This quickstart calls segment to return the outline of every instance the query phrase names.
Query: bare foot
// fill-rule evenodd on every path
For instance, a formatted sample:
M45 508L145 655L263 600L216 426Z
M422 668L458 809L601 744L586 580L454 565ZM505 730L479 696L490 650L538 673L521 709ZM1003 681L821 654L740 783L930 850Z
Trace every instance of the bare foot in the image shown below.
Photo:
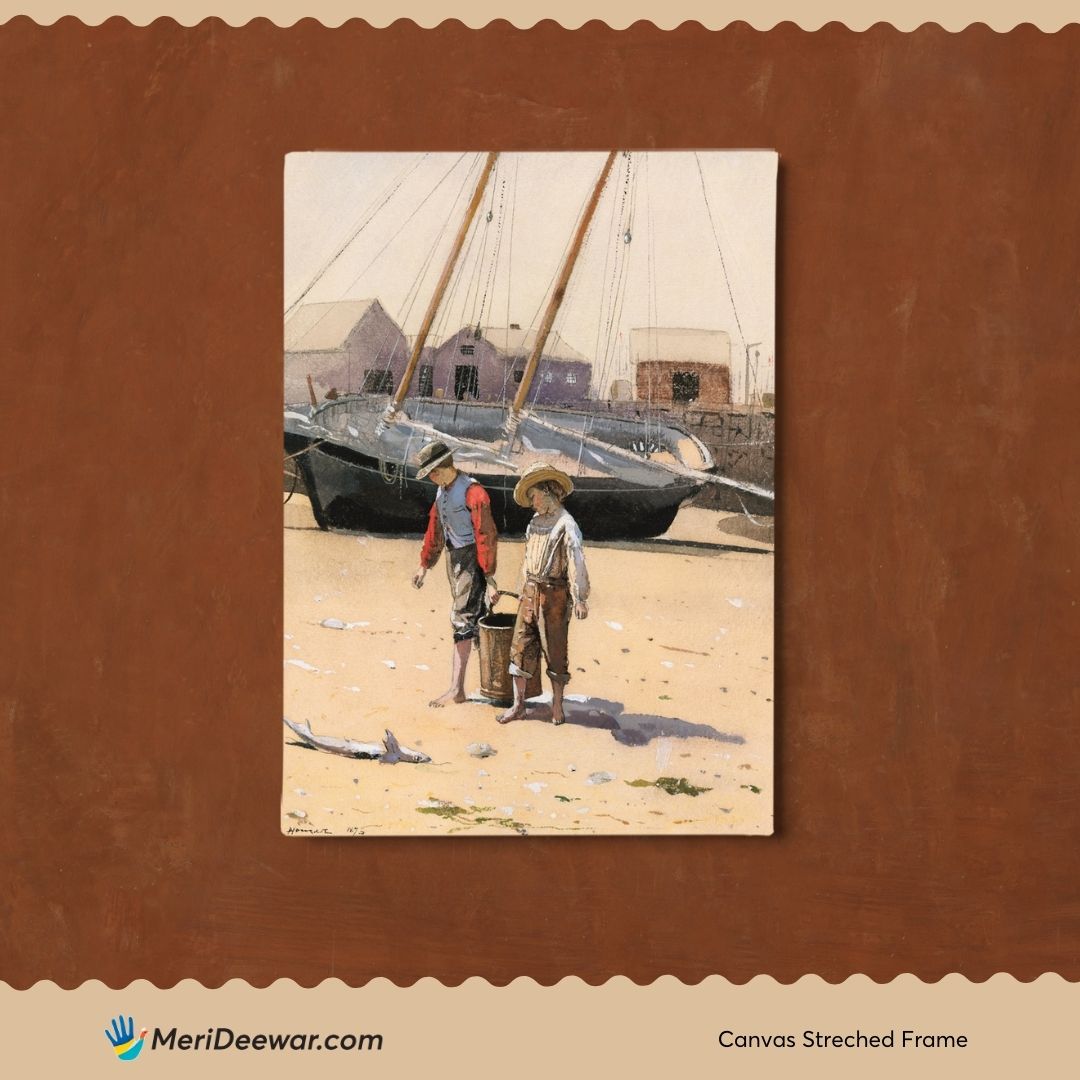
M516 720L524 719L526 715L526 709L524 705L515 705L497 717L497 722L504 724Z
M452 688L442 695L434 699L429 702L429 707L434 708L441 708L449 704L456 703L463 703L468 699L463 691L456 690Z

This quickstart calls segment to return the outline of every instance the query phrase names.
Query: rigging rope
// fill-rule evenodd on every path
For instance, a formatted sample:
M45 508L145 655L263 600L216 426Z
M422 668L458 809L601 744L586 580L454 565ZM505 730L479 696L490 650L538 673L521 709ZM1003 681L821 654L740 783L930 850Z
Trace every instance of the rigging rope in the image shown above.
M374 218L377 213L386 205L407 179L430 154L425 153L410 166L405 173L400 174L396 182L392 181L390 190L381 201L376 197L377 205L373 204L361 217L361 221L349 237L321 268L307 286L285 311L285 318L299 305L317 283Z
M296 492L299 480L299 469L292 469L292 485L288 495L284 499L283 505L287 504Z
M702 193L706 207L710 225L720 258L726 287L741 341L745 342L745 338L737 310L722 248L720 243L707 193L699 155L695 152L695 159L700 180Z
M442 238L442 234L437 234L432 241L425 258L418 272L414 277L397 316L396 324L399 328L405 325L419 296L420 288L427 275ZM467 171L451 205L451 210L458 204L467 186L475 166L475 161L473 166ZM383 374L390 373L397 352L396 347L388 352L383 368ZM394 333L394 328L388 326L385 331L382 342L376 356L380 355L388 339ZM406 339L406 361L412 351ZM461 155L451 168L457 166L465 155Z
M505 180L503 180L499 204L499 216L496 228L493 254L489 264L489 268L479 312L476 319L476 324L478 328L482 325L484 314L498 264L502 238L503 223L505 214Z
M466 156L465 154L461 154L439 180L435 186L415 207L405 220L374 256L364 269L355 277L345 291L346 293L352 289L397 238L405 228L433 196Z
M537 320L546 308L549 299L553 292L555 283L564 265L577 229L572 229L567 238L565 245L530 325L530 332L536 325ZM530 390L529 405L535 405L551 362L550 356L542 352L537 364ZM591 187L585 195L575 221L581 222L592 194ZM586 247L593 228L594 218L586 231L579 257ZM572 276L567 289L567 297L572 293L576 281ZM553 321L551 332L558 334ZM555 322L562 313L561 308Z
M357 275L343 292L343 296L347 294L367 272L381 256L386 249L400 234L412 219L441 186L446 179L457 167L466 155L462 154L457 159L413 211L363 270ZM333 305L331 304L308 329L308 333L321 323L331 312Z

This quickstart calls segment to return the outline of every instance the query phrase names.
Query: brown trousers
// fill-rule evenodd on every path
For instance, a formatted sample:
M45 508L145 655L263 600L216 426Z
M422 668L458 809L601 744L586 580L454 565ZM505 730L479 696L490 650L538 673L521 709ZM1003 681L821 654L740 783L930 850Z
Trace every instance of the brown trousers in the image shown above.
M547 584L528 582L525 586L519 603L510 652L510 662L531 675L537 671L541 654L540 627L542 622L544 642L548 663L547 672L552 682L566 684L570 678L568 666L568 632L571 610L568 584L563 583Z

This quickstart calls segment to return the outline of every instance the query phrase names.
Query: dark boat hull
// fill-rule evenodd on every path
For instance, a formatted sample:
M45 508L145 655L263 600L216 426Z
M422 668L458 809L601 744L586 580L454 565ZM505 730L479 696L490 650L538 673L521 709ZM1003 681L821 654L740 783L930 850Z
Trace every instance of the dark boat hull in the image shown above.
M492 406L424 401L407 402L411 419L404 427L378 425L380 402L353 396L313 410L287 407L284 450L298 469L318 524L324 528L389 532L424 531L435 491L430 480L416 480L416 454L422 444L438 435L451 441L460 466L484 486L490 495L497 528L504 534L522 534L532 512L512 500L519 464L496 449L506 411ZM700 481L649 461L657 451L698 453L710 467L712 463L704 446L685 431L578 413L538 411L535 417L523 420L519 434L521 467L554 453L576 459L582 467L574 478L575 490L566 504L588 539L653 537L669 529L681 504L700 490Z
M296 458L318 523L323 528L385 532L417 533L425 530L435 491L431 480L416 480L414 468L401 469L334 444L323 443ZM565 504L588 539L642 538L660 535L670 527L682 503L696 493L700 486L691 482L658 489L629 491L612 478L583 478L575 481L575 490ZM513 499L514 477L473 473L489 494L497 528L502 535L521 535L533 512L517 505Z

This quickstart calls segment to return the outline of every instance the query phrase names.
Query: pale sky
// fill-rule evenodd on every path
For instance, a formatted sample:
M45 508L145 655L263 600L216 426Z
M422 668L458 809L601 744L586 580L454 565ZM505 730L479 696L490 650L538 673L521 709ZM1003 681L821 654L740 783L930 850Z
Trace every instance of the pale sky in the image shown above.
M777 156L773 151L636 151L617 157L554 328L564 340L594 363L594 391L603 394L613 378L629 378L628 330L648 326L725 330L731 335L734 399L743 401L744 344L759 344L758 390L773 389L776 186ZM308 288L304 303L376 297L407 334L416 334L473 190L484 153L385 154L312 152L288 154L285 171L284 295L287 308ZM471 324L537 326L566 249L607 154L603 152L501 154L432 331L437 338ZM331 265L326 265L360 226L359 233Z

